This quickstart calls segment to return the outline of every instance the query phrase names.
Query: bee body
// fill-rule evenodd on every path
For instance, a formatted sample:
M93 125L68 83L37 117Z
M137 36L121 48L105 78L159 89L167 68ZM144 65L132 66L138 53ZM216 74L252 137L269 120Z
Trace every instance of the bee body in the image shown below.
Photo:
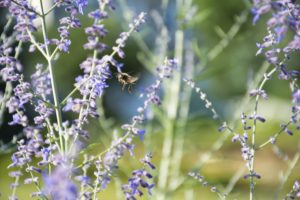
M126 86L127 84L128 86L128 90L130 93L131 87L131 86L137 82L138 78L139 77L132 76L127 73L121 72L120 71L117 75L117 78L119 82L123 85L122 89L123 91Z

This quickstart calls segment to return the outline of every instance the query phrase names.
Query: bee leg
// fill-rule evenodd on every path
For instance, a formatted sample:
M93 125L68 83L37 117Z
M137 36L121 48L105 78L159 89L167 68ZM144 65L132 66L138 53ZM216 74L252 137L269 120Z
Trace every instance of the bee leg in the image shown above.
M131 93L132 86L130 85L128 85L128 92Z
M124 90L124 89L126 85L127 84L123 84L122 89L123 92Z

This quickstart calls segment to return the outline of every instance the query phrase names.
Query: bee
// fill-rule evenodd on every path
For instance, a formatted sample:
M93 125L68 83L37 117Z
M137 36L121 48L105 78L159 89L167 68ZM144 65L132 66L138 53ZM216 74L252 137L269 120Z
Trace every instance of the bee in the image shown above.
M117 78L119 82L123 85L122 88L123 91L126 86L127 84L128 86L128 92L131 92L131 89L132 85L136 83L139 78L136 76L132 76L127 73L121 72L120 71L117 75Z

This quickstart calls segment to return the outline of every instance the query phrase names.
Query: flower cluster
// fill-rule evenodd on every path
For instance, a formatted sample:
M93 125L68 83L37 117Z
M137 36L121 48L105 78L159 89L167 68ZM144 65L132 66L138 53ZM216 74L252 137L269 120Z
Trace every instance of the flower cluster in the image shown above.
M200 87L196 87L194 81L190 79L184 79L185 83L193 89L195 89L195 92L198 93L201 100L204 101L205 105L205 108L209 109L213 114L213 119L215 119L219 118L219 116L216 111L214 107L213 109L212 102L207 99L207 95L202 91Z
M264 53L268 61L276 66L278 66L280 74L279 73L279 78L288 80L289 79L299 76L300 72L296 70L288 70L284 62L287 59L289 59L291 53L300 50L299 23L300 25L300 5L297 1L291 0L278 0L274 1L270 0L254 0L252 12L254 15L253 23L256 23L260 16L266 13L271 12L272 16L267 22L269 33L263 40L263 43L256 43L259 49L257 53L258 55L265 49L266 49ZM293 36L291 40L287 42L287 45L283 48L278 47L283 41L288 31L290 31ZM284 60L280 59L280 53L283 52Z
M92 49L94 50L93 57L89 57L79 66L84 70L84 75L76 77L76 82L75 87L79 90L82 95L82 99L72 99L71 97L67 98L67 104L63 110L68 111L79 112L79 117L76 123L78 124L78 128L81 128L83 124L87 122L87 116L98 117L96 106L96 99L102 97L105 88L108 87L107 80L112 77L111 73L112 74L110 66L116 67L118 71L122 71L121 70L122 65L113 58L116 53L122 58L125 56L121 48L125 47L125 43L132 32L138 28L141 24L145 22L145 16L146 14L142 12L134 22L134 24L129 26L130 30L126 32L121 33L119 38L116 41L117 46L112 47L113 51L110 55L106 55L99 59L96 58L97 54L103 50L96 47L100 46L99 45L103 47L103 43L99 43L92 47L87 49ZM86 32L89 36L89 42L90 44L92 39L98 42L100 38L106 35L107 31L105 30L103 25L99 24L101 20L107 17L106 11L95 10L89 14L94 20L94 26L86 28ZM83 46L87 48L87 43ZM104 8L103 6L100 8Z
M64 52L68 52L71 44L71 40L68 38L70 35L70 29L73 28L80 28L81 26L80 20L79 20L78 16L79 14L83 14L83 9L88 5L88 1L86 0L79 0L73 1L69 0L63 1L59 0L55 0L55 4L59 7L64 7L66 12L70 15L62 18L61 18L59 22L60 24L58 31L60 35L60 39L49 40L49 44L55 44L59 50Z
M202 184L205 187L209 187L211 191L211 192L216 193L217 193L220 199L222 199L226 198L227 195L222 193L216 186L212 185L206 180L205 181L205 177L201 175L197 172L190 172L187 174L198 182Z
M300 197L300 185L298 181L295 181L292 189L289 193L289 194L286 195L286 198L283 199L295 199Z
M122 189L125 194L125 196L126 200L135 200L137 196L143 196L143 192L138 188L145 188L147 189L149 194L152 195L151 190L154 186L154 184L148 182L148 179L152 179L152 175L145 168L137 170L136 170L132 172L133 177L128 180L130 182L129 183L122 186ZM155 167L151 162L152 155L151 154L147 154L144 159L141 160L142 163L147 167L153 170L155 169Z
M68 168L69 167L64 165L60 165L50 174L52 175L47 175L45 174L43 179L44 179L45 186L43 190L42 189L42 194L46 196L51 197L51 199L62 199L71 200L76 199L78 198L78 194L76 185L70 179L72 169Z
M104 159L87 156L83 167L83 175L78 175L78 168L74 168L74 164L79 158L75 156L81 151L79 136L88 140L88 132L81 127L88 122L88 116L97 117L97 98L101 98L108 85L107 80L112 77L112 71L114 66L120 73L122 65L114 59L115 54L124 59L125 54L122 49L132 32L139 30L139 26L145 22L146 13L142 13L129 25L130 31L121 33L112 49L112 54L99 56L108 46L99 41L108 33L102 21L108 17L106 8L115 9L110 0L98 1L100 7L87 15L93 19L93 25L85 29L88 40L83 49L93 50L93 56L86 59L80 66L84 74L76 78L75 88L61 103L58 99L53 71L53 60L58 59L58 51L68 52L71 46L70 35L70 29L82 27L78 16L84 14L84 8L89 4L87 0L66 1L56 0L50 9L46 11L42 1L40 1L40 8L33 7L29 1L12 1L0 0L0 6L6 7L11 13L11 17L8 23L8 29L12 20L16 21L14 26L15 34L7 38L4 32L1 36L0 53L1 79L11 86L13 81L15 85L11 95L4 96L6 100L1 105L1 109L5 104L12 115L12 121L8 124L13 125L18 124L24 127L23 132L24 138L18 141L18 149L12 156L12 162L8 168L14 168L27 169L25 174L15 170L9 174L16 180L11 186L12 190L11 199L17 199L16 193L17 187L21 185L20 177L25 176L24 184L34 184L38 191L31 194L42 198L63 199L78 199L80 194L86 199L92 199L91 195L96 195L110 180L111 173L117 168L117 163L127 150L133 153L134 146L131 141L136 134L142 137L145 131L135 126L143 122L143 111L139 110L139 115L135 116L131 128L126 128L126 140L117 140L113 142L112 147L105 151ZM47 61L47 66L41 63L36 64L36 70L31 76L31 82L27 82L22 72L22 66L17 58L23 42L30 43L28 51L32 53L39 51ZM63 7L67 15L59 20L59 38L49 39L47 31L45 18L58 7ZM71 111L80 114L74 121L63 121L62 111ZM26 107L33 107L37 114L33 118L33 123L26 115ZM87 174L93 160L96 168L94 172L95 180L91 179ZM150 97L154 96L160 86L160 82L149 89ZM91 185L93 192L78 190L75 180L79 181L82 189ZM36 38L34 32L42 28L43 42ZM83 98L72 98L73 94L79 91ZM147 109L152 100L147 99L143 108ZM36 27L34 21L42 20L41 26ZM20 41L16 49L11 47L15 41ZM170 69L174 63L170 60L167 65ZM42 174L44 187L38 177ZM53 122L52 116L55 112L56 122ZM150 161L144 161L150 165ZM51 96L53 96L53 104Z
M150 108L151 104L160 105L160 98L158 95L159 90L161 87L162 83L165 78L170 78L173 72L177 67L177 61L170 59L165 61L164 65L160 66L158 72L159 70L158 78L155 83L148 87L143 95L145 98L144 102L142 106L137 108L138 114L132 117L132 122L129 124L125 124L120 127L125 131L123 137L115 139L107 150L103 152L98 156L103 156L103 159L97 160L95 164L98 170L97 175L97 179L96 190L100 191L100 187L104 188L110 180L112 174L118 167L118 162L123 156L127 150L132 156L133 154L134 144L132 144L134 137L138 137L142 140L146 130L140 128L139 125L145 121L145 112ZM83 165L91 164L93 160L97 159L99 157L92 157L84 161ZM142 161L145 163L151 168L154 168L150 161L148 156Z
M31 5L29 1L18 0L14 1L6 0L1 0L0 3L0 7L6 7L11 15L12 16L16 19L16 24L14 25L14 29L16 33L16 40L18 40L26 42L30 41L30 39L29 32L33 32L37 30L37 28L34 23L34 20L36 20L38 15L38 13L35 8Z
M163 25L164 19L160 20L157 14L152 14L161 28L161 39L174 38L175 45L169 45L166 40L161 55L172 55L170 48L175 48L174 54L179 57L179 61L175 59L167 59L157 68L154 82L140 94L141 104L136 110L136 114L118 129L123 132L107 143L109 147L98 153L99 143L88 145L89 133L86 127L92 118L99 118L99 101L109 87L109 79L114 79L113 73L117 73L117 80L122 83L128 83L122 76L129 79L135 78L124 72L125 68L119 59L124 59L126 54L124 49L130 36L140 30L141 25L146 22L146 13L142 12L129 24L128 31L121 32L113 45L110 48L105 40L110 28L106 24L110 11L116 10L111 0L96 0L97 8L93 8L89 13L85 13L89 0L52 0L49 9L44 5L45 1L15 0L0 0L0 7L5 7L8 12L7 24L0 36L0 78L6 85L5 92L0 92L0 126L6 109L10 118L9 126L18 125L21 129L21 135L16 141L15 151L11 155L11 162L8 167L10 171L9 176L13 179L9 199L17 200L17 189L23 185L30 185L35 189L30 196L42 199L90 200L98 198L98 194L107 188L120 167L120 160L126 155L134 156L135 148L135 141L138 137L143 143L146 132L144 125L153 106L166 105L166 109L156 109L165 135L162 151L162 160L158 180L159 193L154 193L158 199L164 199L170 190L175 191L187 180L180 176L180 162L183 158L184 136L188 122L190 94L192 88L208 110L212 113L212 118L220 121L220 116L204 91L191 79L183 79L187 87L182 87L181 74L174 75L174 71L192 74L193 52L189 39L186 28L193 24L179 21L190 19L180 16L189 9L193 15L195 10L188 0L175 2L178 22L175 32L167 26ZM253 23L257 23L260 17L267 13L273 13L267 24L268 34L261 43L257 43L257 55L263 53L273 69L262 77L257 88L250 91L249 95L254 101L253 111L241 113L242 131L229 127L230 123L224 122L219 130L228 130L229 134L223 134L199 163L203 164L213 152L218 151L231 133L232 141L241 143L241 153L248 170L244 178L249 180L251 200L254 195L255 181L262 178L255 166L256 152L269 143L275 144L277 137L283 132L290 136L298 133L289 125L295 125L299 131L300 92L297 82L300 72L289 68L287 62L294 53L300 50L300 4L295 0L253 0ZM256 136L259 132L258 126L268 120L260 114L260 100L269 100L269 95L264 87L276 71L279 75L279 79L289 80L293 107L289 121L280 125L280 130L264 143L258 146ZM73 90L61 100L56 87L61 83L55 79L57 60L72 48L71 30L81 28L83 24L81 18L85 15L89 17L88 26L83 28L86 36L86 41L82 48L90 53L79 66L83 73L75 78ZM134 200L146 194L152 195L155 185L152 173L156 168L152 161L152 154L147 154L141 161L143 168L133 170L127 182L120 187L126 199ZM23 51L40 55L43 60L36 63L34 73L29 76L22 72L23 67L18 55ZM209 183L203 176L196 172L190 172L188 175L218 195L221 200L227 198L227 192L221 192L216 186ZM58 27L56 37L49 32L48 15L58 9L61 10L63 16L57 19ZM300 187L297 180L287 198L293 199L299 196ZM204 61L204 65L215 57L214 53L220 51L218 46ZM233 36L228 34L220 44L222 50ZM297 162L292 161L288 163L290 171ZM161 92L165 86L171 91ZM66 116L66 112L73 112L73 116ZM147 44L142 43L143 49L147 49ZM183 51L191 47L190 53ZM87 151L96 146L92 153ZM188 65L185 69L179 65L185 66L184 62ZM299 152L294 157L300 159ZM291 38L285 37L291 32ZM169 118L163 118L172 112ZM233 27L234 33L237 27ZM188 87L189 92L184 91ZM184 11L180 11L182 6Z

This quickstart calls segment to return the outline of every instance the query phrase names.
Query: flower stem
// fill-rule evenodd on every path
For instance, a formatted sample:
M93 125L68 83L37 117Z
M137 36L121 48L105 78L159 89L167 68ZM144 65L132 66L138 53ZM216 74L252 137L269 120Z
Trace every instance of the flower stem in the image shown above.
M250 149L251 158L249 164L250 180L250 192L249 196L250 200L253 200L254 198L254 189L255 187L254 178L256 178L252 175L256 172L254 172L255 161L256 143L255 144L256 140L257 125L257 121L256 117L254 117L254 122L252 130L251 151ZM265 75L263 80L259 86L259 89L257 90L261 90L269 78L276 70L276 68L274 68L266 75ZM257 96L255 100L254 115L255 116L256 116L258 111L258 105L260 96Z
M42 21L42 29L45 47L47 59L51 82L52 91L54 102L56 117L58 127L59 131L59 135L60 145L61 150L64 151L64 148L66 147L67 147L67 142L65 137L65 146L65 147L63 143L64 139L63 138L62 127L62 123L61 108L59 103L58 94L55 78L52 62L51 58L50 57L51 54L47 43L47 36L46 23L43 5L43 1L41 0L40 1L40 3L42 15L41 17Z
M298 147L297 152L296 154L295 154L293 159L289 162L287 171L286 171L282 177L282 178L278 187L277 191L276 191L274 199L277 200L279 199L279 195L283 188L285 183L286 183L293 170L298 162L300 158L300 150Z
M178 61L179 73L174 74L174 78L167 85L169 93L165 96L169 98L166 99L166 110L168 117L165 136L163 144L162 155L160 166L158 186L160 190L160 192L157 199L162 200L166 198L166 191L168 182L169 172L169 168L171 160L171 156L173 143L174 129L176 125L176 119L178 111L179 98L180 94L181 80L180 66L182 65L182 58L184 34L182 30L177 30L175 34L176 45L175 46L175 54Z
M18 176L14 178L16 179L15 180L13 190L11 195L12 199L16 198L17 187L16 187L19 183L19 176Z
M49 10L44 13L44 16L46 16L55 9L58 5L58 3L55 3Z

